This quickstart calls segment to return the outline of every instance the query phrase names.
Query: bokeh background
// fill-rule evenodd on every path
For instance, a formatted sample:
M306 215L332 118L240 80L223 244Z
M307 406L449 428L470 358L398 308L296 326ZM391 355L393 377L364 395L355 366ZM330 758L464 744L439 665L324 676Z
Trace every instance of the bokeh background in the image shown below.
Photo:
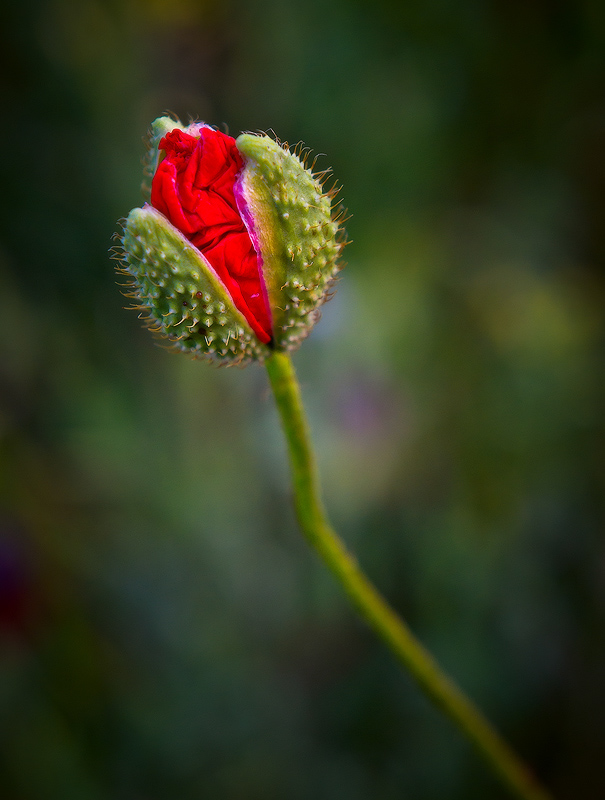
M605 544L603 537L603 333L605 225L605 8L600 0L409 0L152 0L22 0L4 4L0 46L2 111L0 294L0 795L7 800L369 800L498 799L506 796L458 733L423 698L353 612L298 534L292 512L284 447L262 368L218 370L158 347L119 294L108 253L117 220L140 202L142 138L151 120L166 110L238 131L274 129L283 141L308 143L340 180L350 212L348 265L321 322L295 358L313 430L331 519L373 579L441 661L561 799L605 797Z

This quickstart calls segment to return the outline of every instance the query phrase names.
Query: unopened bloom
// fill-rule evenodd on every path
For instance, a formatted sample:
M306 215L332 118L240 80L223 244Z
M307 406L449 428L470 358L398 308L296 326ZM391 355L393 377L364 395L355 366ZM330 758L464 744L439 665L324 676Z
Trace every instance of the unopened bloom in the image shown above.
M126 220L122 239L124 272L132 279L132 293L153 329L182 351L228 364L267 357L274 349L292 349L304 338L318 317L318 308L327 296L339 267L338 260L344 236L332 214L332 193L324 192L320 181L304 166L299 157L265 135L241 134L236 140L201 122L185 126L164 116L153 123L150 136L149 166L152 178L149 204L133 209Z

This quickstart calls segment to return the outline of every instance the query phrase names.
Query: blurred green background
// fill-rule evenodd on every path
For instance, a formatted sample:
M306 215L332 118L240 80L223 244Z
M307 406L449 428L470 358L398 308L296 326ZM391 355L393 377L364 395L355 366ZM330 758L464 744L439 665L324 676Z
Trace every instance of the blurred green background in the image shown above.
M273 128L283 141L308 143L343 184L352 241L337 295L295 358L315 438L330 516L369 574L428 646L561 799L605 797L605 544L603 540L603 332L605 229L605 9L601 1L353 0L153 0L22 0L5 4L0 40L2 123L0 430L0 796L9 800L396 800L475 800L506 797L456 731L422 697L355 615L298 534L293 516L283 442L262 368L218 370L159 348L124 304L107 254L116 220L140 203L142 138L151 120L166 110L238 131Z

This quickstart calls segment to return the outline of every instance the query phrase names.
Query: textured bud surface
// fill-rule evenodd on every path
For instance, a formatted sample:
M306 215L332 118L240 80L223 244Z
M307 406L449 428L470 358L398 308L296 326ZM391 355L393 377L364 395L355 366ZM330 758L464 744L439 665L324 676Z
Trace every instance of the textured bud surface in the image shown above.
M343 245L338 239L338 225L332 218L330 197L297 156L266 136L241 134L235 142L247 162L241 178L241 190L254 220L267 288L273 313L273 334L275 345L283 349L294 348L307 334L319 315L317 309L329 295L329 289L339 269L337 260Z
M226 363L237 363L265 357L269 349L259 341L240 312L235 308L222 283L199 251L154 208L147 206L133 209L126 220L123 242L127 262L123 272L135 279L132 284L133 296L139 303L152 330L165 336L175 349Z

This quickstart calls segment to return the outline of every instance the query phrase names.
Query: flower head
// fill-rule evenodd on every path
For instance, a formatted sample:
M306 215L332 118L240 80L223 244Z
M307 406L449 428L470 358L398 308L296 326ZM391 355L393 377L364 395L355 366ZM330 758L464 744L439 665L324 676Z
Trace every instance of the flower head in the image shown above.
M148 164L151 180L150 203L129 213L122 238L124 271L132 280L133 294L154 330L168 338L177 349L224 363L239 363L268 356L272 349L292 349L303 339L319 316L317 309L326 298L337 271L343 236L331 210L332 192L327 192L296 155L265 135L242 134L237 140L201 122L185 126L165 116L152 123Z

